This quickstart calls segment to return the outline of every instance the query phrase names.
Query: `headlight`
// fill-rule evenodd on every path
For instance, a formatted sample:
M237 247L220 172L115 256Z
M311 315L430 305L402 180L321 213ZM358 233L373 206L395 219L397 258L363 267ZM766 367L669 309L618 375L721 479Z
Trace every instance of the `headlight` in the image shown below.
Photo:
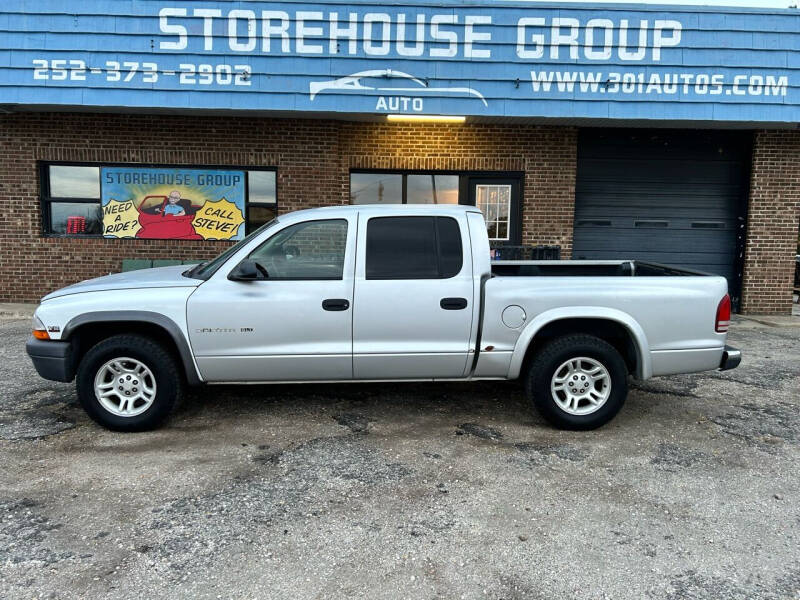
M34 337L41 340L49 340L50 338L45 326L35 313L32 322L32 332Z

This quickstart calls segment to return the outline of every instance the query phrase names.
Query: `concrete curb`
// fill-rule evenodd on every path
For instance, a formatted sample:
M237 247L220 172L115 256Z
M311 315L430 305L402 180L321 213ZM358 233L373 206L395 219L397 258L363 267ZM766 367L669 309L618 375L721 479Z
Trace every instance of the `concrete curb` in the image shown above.
M0 320L31 319L38 304L5 303L0 303Z
M800 316L792 315L736 315L739 319L752 322L771 327L777 327L782 328L791 327L800 327Z

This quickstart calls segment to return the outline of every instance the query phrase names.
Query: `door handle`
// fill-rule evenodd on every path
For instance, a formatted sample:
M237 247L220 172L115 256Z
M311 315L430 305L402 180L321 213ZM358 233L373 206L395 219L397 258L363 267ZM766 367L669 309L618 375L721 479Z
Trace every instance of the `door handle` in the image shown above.
M345 299L327 299L322 301L322 308L327 311L344 311L348 309L350 305L349 300Z
M466 298L454 297L440 299L440 307L445 310L461 310L467 307L468 303Z

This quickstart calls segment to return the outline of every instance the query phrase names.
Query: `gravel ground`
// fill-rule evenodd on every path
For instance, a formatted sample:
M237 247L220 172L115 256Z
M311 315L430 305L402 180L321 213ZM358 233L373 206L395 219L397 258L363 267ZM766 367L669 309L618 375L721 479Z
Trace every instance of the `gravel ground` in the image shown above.
M39 380L23 351L28 322L0 323L0 597L5 598L521 598L800 599L800 331L736 322L729 340L744 351L744 364L735 371L656 379L635 386L622 413L607 427L590 433L557 432L529 410L514 383L209 387L193 393L163 430L141 434L116 434L92 424L77 405L73 386Z

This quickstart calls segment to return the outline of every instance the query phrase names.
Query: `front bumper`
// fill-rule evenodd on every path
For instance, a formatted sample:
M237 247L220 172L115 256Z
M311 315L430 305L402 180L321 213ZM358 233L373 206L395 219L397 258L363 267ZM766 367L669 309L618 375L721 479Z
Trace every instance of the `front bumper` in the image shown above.
M31 336L26 343L26 351L39 375L45 379L62 382L69 382L73 380L75 375L71 346L69 342L42 340L37 339Z
M722 357L719 368L721 370L728 370L736 368L741 363L741 351L731 346L726 345Z

